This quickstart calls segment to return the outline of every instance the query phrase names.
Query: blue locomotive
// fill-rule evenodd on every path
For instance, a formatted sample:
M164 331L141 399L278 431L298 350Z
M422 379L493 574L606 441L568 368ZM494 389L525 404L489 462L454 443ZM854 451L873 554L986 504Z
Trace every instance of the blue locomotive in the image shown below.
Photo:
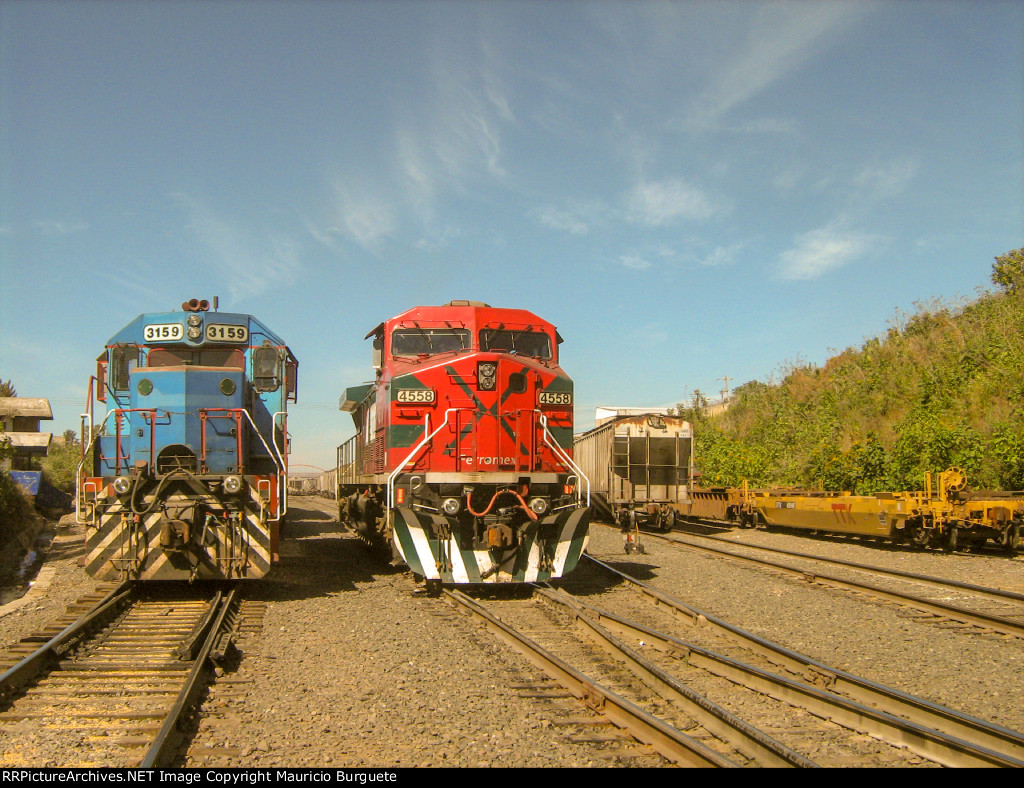
M178 311L141 314L107 341L90 388L82 435L92 436L91 471L84 460L77 477L77 519L86 526L86 571L94 578L106 580L202 580L264 577L276 559L279 527L287 509L287 406L296 401L298 361L280 338L252 315L215 311L206 300L191 299ZM105 416L94 412L94 398L107 405Z

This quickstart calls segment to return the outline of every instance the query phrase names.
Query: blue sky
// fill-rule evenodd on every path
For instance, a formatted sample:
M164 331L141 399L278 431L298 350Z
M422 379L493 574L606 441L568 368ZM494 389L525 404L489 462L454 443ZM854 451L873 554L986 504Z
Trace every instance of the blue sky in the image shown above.
M408 307L462 298L532 310L560 328L563 365L576 382L577 430L591 426L597 405L664 406L754 379L769 380L790 362L815 363L885 331L896 314L937 298L953 300L987 289L994 256L1024 245L1024 4L1016 0L869 2L695 2L493 0L332 2L153 2L0 0L0 378L12 380L20 395L51 399L55 432L77 428L89 376L105 340L139 313L176 308L186 299L219 296L222 310L253 313L286 339L300 360L300 403L290 417L294 465L330 466L336 445L352 434L350 417L336 408L342 390L372 377L367 331Z

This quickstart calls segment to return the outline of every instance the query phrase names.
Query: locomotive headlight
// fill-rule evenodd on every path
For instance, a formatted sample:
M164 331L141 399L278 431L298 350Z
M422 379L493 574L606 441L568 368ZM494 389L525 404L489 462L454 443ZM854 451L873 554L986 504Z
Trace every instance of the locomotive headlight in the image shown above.
M115 479L113 484L115 491L119 494L125 494L131 489L131 481L128 477L120 476Z
M458 513L461 507L461 501L457 498L446 498L442 504L442 510L446 515L453 516Z
M238 476L231 475L225 478L223 482L223 488L226 493L231 494L238 493L242 487L242 479Z
M482 362L478 364L478 389L486 391L494 390L496 386L496 364L492 362Z
M547 512L550 504L547 499L536 497L529 500L529 507L536 515L542 515Z
M202 333L200 327L193 326L188 328L187 334L189 338L193 340L197 340L201 337Z
M194 314L189 316L187 320L187 324L191 327L197 327L201 325L202 319L198 315Z

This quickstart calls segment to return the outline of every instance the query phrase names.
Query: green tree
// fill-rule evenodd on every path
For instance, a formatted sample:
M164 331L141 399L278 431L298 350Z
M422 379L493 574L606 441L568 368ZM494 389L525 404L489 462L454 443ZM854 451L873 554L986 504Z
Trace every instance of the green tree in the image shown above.
M995 258L991 276L992 283L1004 291L1012 291L1024 277L1024 247L1008 252Z
M0 397L18 397L17 393L13 386L12 381L8 380L6 381L0 380Z

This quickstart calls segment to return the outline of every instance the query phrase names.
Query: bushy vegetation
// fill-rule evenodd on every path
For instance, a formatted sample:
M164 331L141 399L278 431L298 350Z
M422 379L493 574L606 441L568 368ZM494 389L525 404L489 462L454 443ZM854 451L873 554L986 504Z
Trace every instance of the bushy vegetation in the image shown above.
M954 465L964 469L972 488L1024 490L1024 286L1024 248L996 258L992 279L999 289L967 303L917 305L917 312L897 315L887 333L829 359L823 367L794 363L782 372L779 384L751 382L737 388L730 409L710 418L702 401L678 409L695 423L695 454L705 485L736 486L745 478L753 485L788 485L865 493L920 488L925 471L937 472Z
M0 546L5 545L16 532L18 527L30 514L32 510L30 499L6 471L0 469Z
M67 430L64 434L64 442L51 446L46 457L40 461L44 477L49 484L56 489L66 493L74 493L76 481L75 477L79 466L82 461L82 447L74 430Z

